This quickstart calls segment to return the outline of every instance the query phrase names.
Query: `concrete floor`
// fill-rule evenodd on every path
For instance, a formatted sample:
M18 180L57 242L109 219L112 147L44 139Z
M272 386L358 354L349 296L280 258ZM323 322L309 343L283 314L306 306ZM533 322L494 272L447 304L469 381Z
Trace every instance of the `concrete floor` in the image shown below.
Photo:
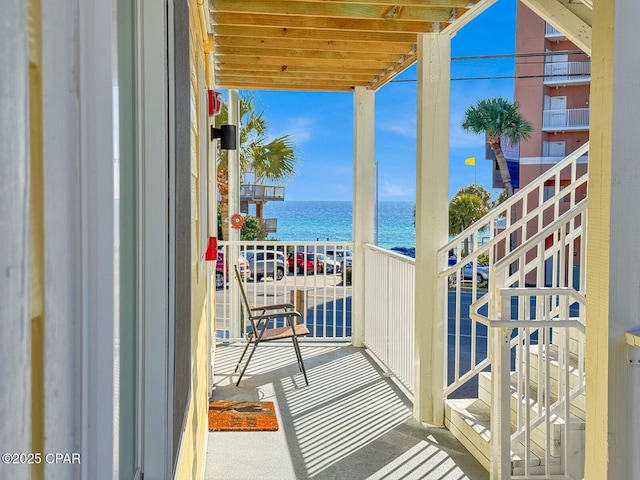
M289 342L282 344L264 344L259 347L239 387L234 384L238 376L232 373L243 346L229 345L217 347L213 400L249 400L273 401L276 407L280 429L276 432L208 432L205 480L273 480L316 479L321 480L468 479L477 480L490 478L488 473L445 428L426 428L412 417L410 403L393 381L384 377L376 364L363 349L349 346L303 343L302 352L310 383L307 387L297 366L293 347Z

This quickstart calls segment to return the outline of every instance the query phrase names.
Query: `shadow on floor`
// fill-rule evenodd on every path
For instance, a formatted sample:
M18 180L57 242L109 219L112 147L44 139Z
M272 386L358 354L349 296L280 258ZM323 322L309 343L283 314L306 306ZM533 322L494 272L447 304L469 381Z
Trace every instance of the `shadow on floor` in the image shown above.
M238 375L232 373L243 346L218 346L216 354L214 400L252 400L273 401L276 406L280 428L277 432L209 432L205 478L209 480L272 480L307 479L329 480L472 479L489 479L488 473L445 428L426 428L411 416L411 404L394 383L383 375L364 349L341 345L323 345L303 343L302 350L310 384L307 388L295 361L295 355L290 343L260 345L239 387L233 385Z

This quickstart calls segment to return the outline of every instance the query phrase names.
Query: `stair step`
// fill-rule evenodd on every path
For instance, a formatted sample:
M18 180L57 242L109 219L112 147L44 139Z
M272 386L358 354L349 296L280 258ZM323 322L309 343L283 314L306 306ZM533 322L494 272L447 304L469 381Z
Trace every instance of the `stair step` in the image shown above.
M513 372L511 379L510 420L512 431L516 430L518 417L518 404L521 403L521 412L524 412L527 407L530 411L533 420L538 412L537 395L537 390L534 385L530 389L531 398L529 402L524 400L519 400L516 389L517 377ZM554 457L561 457L563 450L564 419L554 414L550 421L550 455ZM487 404L491 404L491 372L483 372L479 374L479 399ZM531 431L531 441L535 443L541 452L545 451L547 436L546 426L544 423ZM572 412L570 419L570 427L571 431L585 431L585 426L584 416L581 418ZM555 402L556 398L552 396L551 401ZM525 420L521 416L521 421Z
M475 458L488 470L490 469L491 448L490 441L491 437L490 426L490 406L480 399L447 399L445 403L445 425ZM525 465L524 444L519 444L511 454L511 468L513 472L524 471ZM543 455L537 445L532 444L532 452L529 458L529 466L531 473L544 471ZM556 457L549 457L549 467L557 474L561 465L561 460Z

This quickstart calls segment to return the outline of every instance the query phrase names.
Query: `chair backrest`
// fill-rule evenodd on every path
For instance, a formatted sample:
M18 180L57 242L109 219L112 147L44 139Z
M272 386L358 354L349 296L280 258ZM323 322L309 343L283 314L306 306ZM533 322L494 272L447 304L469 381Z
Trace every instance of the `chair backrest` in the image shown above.
M251 317L251 306L246 295L246 293L244 289L244 285L237 265L234 265L234 269L236 278L242 295L242 297L245 307L248 316Z

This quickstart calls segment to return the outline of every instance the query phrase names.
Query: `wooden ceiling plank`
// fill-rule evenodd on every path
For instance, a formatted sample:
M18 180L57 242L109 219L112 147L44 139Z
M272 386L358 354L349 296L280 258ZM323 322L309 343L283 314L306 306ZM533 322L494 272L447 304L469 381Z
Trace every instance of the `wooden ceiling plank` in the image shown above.
M258 82L246 81L244 82L229 82L216 84L216 88L222 88L244 90L275 90L298 91L315 91L338 92L353 92L355 87L348 85L337 85L332 83L324 84L275 84L271 82Z
M335 40L319 40L309 39L299 40L294 43L291 39L258 37L244 37L222 36L218 35L215 39L215 46L260 48L273 49L291 48L294 45L296 49L313 50L319 50L353 52L380 52L400 54L409 53L415 48L415 43L396 43L374 42L351 41Z
M274 72L278 72L283 71L283 64L260 64L245 62L246 63L222 62L217 61L216 64L216 70L221 72L226 71L240 71L251 72L255 71ZM341 65L330 64L328 65L288 65L284 70L296 72L307 72L311 73L316 72L345 72L345 67ZM381 68L368 68L360 66L349 67L348 72L352 74L358 74L374 76L381 72Z
M266 38L287 39L291 40L298 39L317 39L322 40L372 42L383 42L389 44L397 42L402 43L417 43L417 37L415 33L377 32L369 32L342 30L325 30L313 29L272 27L266 26L254 26L248 30L245 26L227 25L216 25L212 28L216 36L235 37L249 37Z
M445 22L452 16L450 7L420 6L398 6L376 5L365 3L356 5L347 3L309 2L273 0L268 1L260 0L217 0L214 4L214 12L248 13L254 15L264 14L271 15L303 16L357 19L369 19L402 20L436 22Z
M215 54L216 61L223 65L227 62L232 63L240 63L262 65L266 64L271 65L282 65L284 69L289 65L306 65L310 66L323 65L334 65L344 67L350 67L356 65L360 67L364 67L378 69L386 68L389 62L382 62L374 60L359 60L355 61L351 59L309 58L285 58L273 57L251 56L239 56L233 55Z
M396 20L392 21L377 19L356 19L334 18L303 16L269 15L255 15L243 13L238 14L234 13L216 12L213 17L216 25L235 25L251 27L258 26L271 26L285 28L291 27L321 29L385 32L421 33L433 31L434 22L424 21L410 21Z
M283 71L266 71L256 70L250 73L252 78L281 78L304 79L331 80L357 81L365 84L369 83L374 76L371 74L364 74L352 73L348 71L343 73L331 72L299 72L287 70ZM216 73L216 78L224 79L230 77L241 77L247 78L247 71L243 70L226 70Z
M365 86L371 83L369 79L362 79L358 80L350 79L295 78L285 77L273 77L266 79L258 77L252 77L249 79L245 76L220 75L222 76L216 76L216 81L220 83L231 83L251 81L261 83L270 83L282 85L305 85L303 84L316 85L322 84L331 85L356 86Z
M338 51L316 50L278 49L238 47L217 46L214 50L214 55L260 56L265 57L288 58L331 59L341 59L354 61L367 60L372 60L390 63L398 59L400 55L394 54L388 54L383 51L379 53L367 52L348 52Z
M443 7L468 7L469 4L477 3L480 0L295 0L299 2L307 2L309 3L321 1L328 4L346 3L353 4L381 5L394 6L420 6ZM593 0L579 0L584 2ZM217 0L214 0L213 2L214 6Z

